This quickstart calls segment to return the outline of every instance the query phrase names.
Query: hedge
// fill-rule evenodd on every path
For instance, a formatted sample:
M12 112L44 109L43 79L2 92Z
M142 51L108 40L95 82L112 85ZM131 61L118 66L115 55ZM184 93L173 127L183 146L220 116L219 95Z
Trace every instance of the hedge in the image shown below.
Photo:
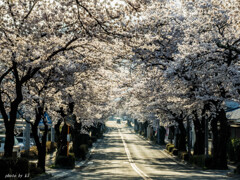
M15 176L15 175L17 176L12 178L16 178L14 179L19 178L21 177L25 179L30 179L30 170L29 163L28 159L24 158L2 158L4 159L0 159L0 179L4 179L8 178L7 175L10 175Z
M167 145L166 143L166 148L168 151L168 147L171 145L174 145L170 143L168 143Z
M182 152L178 152L178 158L182 160L187 161L189 160L189 156L187 151L180 151Z
M38 168L36 163L30 163L29 166L31 178L32 178L38 175L38 174L42 174L43 172L43 171L39 166Z
M35 159L39 158L38 157L38 151L36 146L32 146L29 150L29 152L25 151L27 150L22 150L20 153L22 158Z
M88 145L86 144L81 144L79 150L80 148L80 156L83 160L86 159L86 156L88 152Z
M51 153L55 151L57 147L57 143L55 142L47 141L46 144L46 151L47 153Z
M199 166L197 167L201 167L204 168L205 166L205 156L203 155L193 155L195 156L191 156L190 159L190 163Z
M55 161L55 166L61 168L73 169L75 166L75 157L72 155L68 155L70 156L58 156Z
M178 154L178 149L174 148L173 148L171 152L171 154L175 155L176 157Z
M167 150L170 152L172 152L173 148L174 150L174 145L169 145Z
M228 158L230 161L239 162L240 162L240 138L233 138L228 142L227 151Z
M199 167L210 169L214 169L213 164L213 160L212 156L205 157L205 155L194 155L196 156L191 156L190 159L190 163L197 165Z

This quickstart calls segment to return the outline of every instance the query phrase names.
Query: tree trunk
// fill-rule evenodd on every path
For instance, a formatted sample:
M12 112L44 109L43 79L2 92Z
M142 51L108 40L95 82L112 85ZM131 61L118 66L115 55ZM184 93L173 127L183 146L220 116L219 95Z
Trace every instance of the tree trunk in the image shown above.
M227 169L227 144L229 137L229 128L226 116L224 109L220 109L222 110L218 111L217 117L212 120L211 124L213 136L213 147L212 151L213 161L213 167L217 169ZM219 126L218 128L218 124L219 122Z
M180 151L186 151L186 130L183 123L183 120L178 120L177 123L178 121L178 125L180 132L178 139L178 144L177 142L178 146L177 149Z
M81 133L82 124L81 122L79 123L76 121L74 125L74 129L71 132L71 133L73 140L73 151L75 155L75 157L80 158L80 153L79 148L81 144L81 136L80 131Z
M38 134L38 126L33 125L35 126L32 127L32 131L35 142L37 147L38 153L38 164L37 166L41 168L43 171L44 173L45 171L45 167L46 151L46 136L48 131L48 127L46 124L44 134L42 138L42 142L40 142ZM46 129L47 127L47 131Z
M6 127L5 138L4 154L4 157L12 157L14 142L14 125L9 123L10 124Z
M147 133L148 121L146 121L143 123L144 131L144 137L147 137Z
M195 117L194 123L194 127L195 131L196 139L194 146L194 155L203 155L204 153L204 124L199 122L201 121L197 118L197 120Z
M44 118L43 120L44 126L44 133L42 137L42 141L40 142L38 134L38 127L39 123L44 115L42 107L38 107L38 109L36 111L36 116L34 124L30 124L32 125L32 131L35 142L37 147L38 153L38 162L37 166L42 169L43 172L45 172L45 168L46 150L46 139L48 131L48 127L47 123Z
M228 169L227 164L227 144L230 136L229 129L228 120L227 120L225 111L222 108L220 116L221 117L220 124L220 128L219 137L221 141L219 143L221 144L218 146L222 147L219 149L219 157L220 163L218 164L222 165L218 168L223 169Z
M45 148L43 146L42 145L40 149L38 149L38 162L37 167L41 168L44 173L45 171L45 167L46 153L46 145ZM44 148L45 150L45 151L44 153Z
M60 139L60 126L62 122L62 119L59 119L57 123L54 127L55 131L55 140L57 143L57 149L61 148L60 147L60 143L61 145L60 141L61 137Z
M67 132L68 126L66 124L65 122L62 128L62 129L59 139L59 146L57 152L57 156L67 156Z
M18 103L16 99L13 103L11 103L10 119L11 120L7 122L7 124L5 123L6 132L5 135L5 139L6 137L5 142L6 142L4 148L4 157L12 157L14 142L14 127L15 127L17 111L19 103Z
M48 126L45 121L44 126L44 135L42 136L41 149L38 149L39 154L38 155L38 167L40 167L43 171L44 172L45 172L45 168L46 152L46 141L48 130Z

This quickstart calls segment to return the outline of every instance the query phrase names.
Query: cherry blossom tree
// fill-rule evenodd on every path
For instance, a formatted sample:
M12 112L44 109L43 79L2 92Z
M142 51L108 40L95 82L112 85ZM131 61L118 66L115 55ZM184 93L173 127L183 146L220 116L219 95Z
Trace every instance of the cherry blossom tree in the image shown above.
M121 22L125 15L118 10L124 8L126 14L136 11L139 7L137 2L125 4L111 4L110 1L84 1L72 0L67 2L62 0L58 1L51 1L47 0L41 1L37 0L25 1L12 1L8 0L0 3L1 14L0 19L1 25L0 29L1 57L1 74L0 81L1 85L0 100L0 108L6 129L6 141L9 142L5 147L5 156L8 157L12 155L14 126L16 121L16 115L19 105L23 101L22 89L23 85L36 76L40 69L53 66L56 63L61 63L63 67L67 62L64 53L67 51L72 51L79 47L83 47L86 43L96 38L106 42L111 42L111 37L117 38L129 37L128 33L124 33ZM124 25L125 29L128 26Z
M144 25L139 27L141 34L147 33L148 40L133 49L136 54L134 60L137 64L142 63L147 67L147 71L153 74L155 72L153 66L158 66L158 73L156 76L158 83L150 81L147 85L153 97L154 105L157 104L159 109L168 109L166 104L173 104L172 109L175 115L178 108L177 106L189 115L194 114L194 122L196 132L204 132L205 126L205 120L211 121L212 131L214 136L213 145L214 145L213 154L214 161L217 168L226 168L226 149L221 147L226 147L227 139L227 121L223 105L223 101L231 99L238 100L238 85L239 73L238 69L239 49L239 2L235 1L200 1L196 2L190 1L183 1L178 3L171 1L173 3L165 4L154 14L166 12L162 19L162 23L158 24L159 20L151 13L157 20L145 23L152 28L144 28ZM196 146L200 151L195 153L203 153L203 146L197 146L203 142L203 138L199 142L197 138ZM149 103L149 94L143 98L143 101ZM161 27L161 31L157 31L157 27ZM218 122L220 123L220 128L216 127ZM196 137L203 137L201 133ZM154 91L160 93L160 95L154 93ZM170 99L177 99L173 101Z

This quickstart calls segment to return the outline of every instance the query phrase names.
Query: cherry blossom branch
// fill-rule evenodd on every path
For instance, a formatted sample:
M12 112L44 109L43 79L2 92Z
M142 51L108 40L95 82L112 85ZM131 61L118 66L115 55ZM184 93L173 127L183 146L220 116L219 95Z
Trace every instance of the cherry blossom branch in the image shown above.
M1 75L0 79L0 83L1 85L2 81L5 77L6 76L13 70L13 67L12 67L8 69L5 73Z
M23 119L28 123L32 126L31 127L33 126L33 123L25 118L23 115L24 114L20 112L22 111L18 110L18 113L21 117Z
M232 46L228 45L224 45L219 42L216 43L219 48L221 48L233 51L239 54L240 54L240 49L238 49ZM239 42L240 40L240 39L238 40Z
M34 3L31 7L27 14L26 14L22 20L22 25L27 18L28 18L35 6L38 2L40 0L36 0L35 2L34 0Z
M5 29L1 28L0 27L0 31L2 31L7 39L11 44L13 47L14 45L14 43L13 42L8 35ZM11 33L11 32L10 31L10 33Z

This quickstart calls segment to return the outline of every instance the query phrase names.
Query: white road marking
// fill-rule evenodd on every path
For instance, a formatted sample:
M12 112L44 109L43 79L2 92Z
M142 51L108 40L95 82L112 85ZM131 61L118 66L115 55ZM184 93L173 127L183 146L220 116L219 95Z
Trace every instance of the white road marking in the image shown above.
M125 151L127 155L129 162L133 169L145 180L149 179L150 180L151 180L151 178L138 168L134 162L132 158L129 150L126 143L120 130L119 128L118 130L120 135L123 143L124 145Z

